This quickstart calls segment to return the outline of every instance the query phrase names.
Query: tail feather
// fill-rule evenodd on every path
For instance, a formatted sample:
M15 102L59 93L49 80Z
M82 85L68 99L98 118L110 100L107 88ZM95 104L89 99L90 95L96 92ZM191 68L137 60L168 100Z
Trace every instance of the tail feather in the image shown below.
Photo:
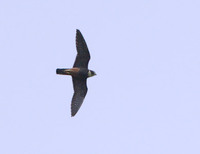
M62 75L66 74L65 70L67 69L56 69L56 74L64 74Z

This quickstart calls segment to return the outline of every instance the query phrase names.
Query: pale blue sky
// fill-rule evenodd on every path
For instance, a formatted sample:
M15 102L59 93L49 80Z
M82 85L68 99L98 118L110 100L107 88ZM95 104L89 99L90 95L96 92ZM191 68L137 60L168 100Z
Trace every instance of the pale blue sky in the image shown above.
M0 67L1 72L0 89L0 154L7 154L200 154L200 148L200 19L200 0L166 0L162 1L154 0L148 1L144 0L138 1L133 0L115 1L109 1L105 0L99 1L86 0L82 1L68 0L48 1L34 0L0 1ZM89 90L81 109L73 119L70 115L70 105L73 92L71 77L56 75L55 68L64 67L68 68L72 66L76 55L75 40L75 30L79 28L87 42L91 55L91 60L88 67L96 72L97 76L88 79Z

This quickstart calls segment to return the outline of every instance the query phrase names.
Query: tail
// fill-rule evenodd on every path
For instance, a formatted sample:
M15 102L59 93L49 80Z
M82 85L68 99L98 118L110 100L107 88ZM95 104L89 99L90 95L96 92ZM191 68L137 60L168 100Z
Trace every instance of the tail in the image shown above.
M65 75L69 75L69 73L70 72L66 71L70 69L56 69L56 74Z

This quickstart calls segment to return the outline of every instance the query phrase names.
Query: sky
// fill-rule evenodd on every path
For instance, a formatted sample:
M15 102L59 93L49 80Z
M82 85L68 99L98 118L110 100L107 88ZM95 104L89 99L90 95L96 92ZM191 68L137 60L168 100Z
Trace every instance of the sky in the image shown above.
M77 0L49 0L43 1L37 0L0 1L0 72L1 77L0 84L0 153L5 154L139 154L200 154L200 148L200 57L200 0L195 0L153 0L149 1L145 0L126 0L122 1L114 0L107 1ZM70 107L73 90L71 77L56 75L56 68L72 68L76 55L75 38L76 28L81 31L87 43L91 56L89 68L97 73L97 76L88 79L88 93L81 108L75 117L70 116Z

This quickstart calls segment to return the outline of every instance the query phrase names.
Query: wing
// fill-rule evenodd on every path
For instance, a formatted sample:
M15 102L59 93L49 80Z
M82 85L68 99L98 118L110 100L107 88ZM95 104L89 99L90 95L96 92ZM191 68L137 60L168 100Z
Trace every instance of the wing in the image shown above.
M71 108L71 116L75 116L75 115L78 111L82 104L85 97L87 93L87 90L86 79L79 79L72 77L74 90L74 94L72 99Z
M73 66L73 67L77 67L88 68L88 63L90 59L90 54L86 43L80 31L77 28L76 33L76 42L77 54L75 62Z

